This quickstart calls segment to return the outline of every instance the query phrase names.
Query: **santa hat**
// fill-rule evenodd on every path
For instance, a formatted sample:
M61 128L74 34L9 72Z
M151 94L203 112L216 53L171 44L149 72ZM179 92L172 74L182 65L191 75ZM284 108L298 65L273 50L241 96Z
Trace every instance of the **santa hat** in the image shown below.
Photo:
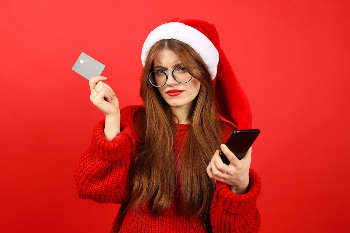
M237 79L227 58L220 46L219 37L215 26L207 22L200 20L188 19L190 20L178 19L174 19L169 22L159 26L150 33L144 42L141 55L142 64L144 65L149 52L153 45L157 42L163 39L175 39L184 42L194 49L201 57L206 64L209 71L213 79L213 83L215 90L215 95L217 107L220 115L225 118L234 123L238 129L244 129L251 128L252 119L250 106L247 98L240 84Z

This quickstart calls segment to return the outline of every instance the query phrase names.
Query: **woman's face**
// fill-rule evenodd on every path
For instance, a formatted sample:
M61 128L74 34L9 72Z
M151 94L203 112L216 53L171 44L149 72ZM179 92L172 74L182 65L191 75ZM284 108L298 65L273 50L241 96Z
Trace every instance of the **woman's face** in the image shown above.
M172 76L171 72L167 72L168 76L166 83L163 87L158 88L161 95L168 104L173 108L190 110L194 100L197 96L199 92L200 88L200 83L197 79L193 78L187 83L178 83ZM186 64L182 64L177 55L172 51L167 49L163 49L155 55L154 64L154 70L172 70L177 67L182 66L182 67ZM188 73L189 78L192 76Z

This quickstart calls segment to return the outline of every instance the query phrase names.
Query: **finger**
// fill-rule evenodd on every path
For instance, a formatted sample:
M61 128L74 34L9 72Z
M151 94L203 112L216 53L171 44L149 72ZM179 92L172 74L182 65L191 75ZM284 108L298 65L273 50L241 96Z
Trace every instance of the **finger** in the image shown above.
M227 169L224 173L225 176L223 176L227 179L228 179L233 175L232 171L233 173L234 167L231 167L229 164L227 168Z
M214 177L213 176L213 175L210 164L207 166L207 173L210 178Z
M240 169L242 165L241 166L241 162L234 154L225 144L221 144L221 146L220 147L222 152L223 152L230 162L230 166L231 165L237 168L238 169Z
M117 97L115 96L113 96L111 103L119 108L119 101Z
M213 162L211 162L210 166L210 170L208 171L209 177L215 180L222 182L227 183L227 180L229 180L230 176L229 174L225 174L221 171L217 169Z
M103 80L103 81L107 79L107 77L99 76L95 76L97 77L91 77L89 80L89 86L91 91L93 90L98 82Z
M214 162L216 167L222 174L221 173L220 177L226 180L230 178L231 175L232 177L232 172L234 172L234 167L226 164L222 162L221 158L220 157L215 155L213 159L213 163Z
M213 159L213 162L218 170L219 170L223 173L225 173L227 171L228 167L229 166L224 163L223 162L219 154L219 150L217 150L214 155L212 161Z
M211 163L211 170L213 174L214 178L223 178L224 173L216 167L216 165L214 159L213 159Z
M113 95L111 95L111 94L108 90L104 89L100 92L105 100L110 103L112 101L113 97Z
M95 84L94 89L98 92L102 91L104 87L103 86L104 82L103 84L103 81L99 81Z
M112 98L109 93L104 90L103 90L99 92L98 92L94 98L93 97L92 101L94 104L95 105L99 105L104 102L111 102Z
M96 97L98 93L94 88L93 91L92 89L90 95L90 99L93 103L93 101Z
M115 95L115 94L111 87L105 83L103 83L103 87L105 91L106 89L106 93L107 91L112 98L113 100L113 98Z
M115 92L114 91L108 84L104 83L103 82L104 87L108 89L110 91L111 95L114 95L115 97Z
M99 81L96 85L94 89L98 92L102 92L100 91L105 90L108 94L109 92L109 95L113 97L114 95L115 97L113 90L105 83L101 81Z

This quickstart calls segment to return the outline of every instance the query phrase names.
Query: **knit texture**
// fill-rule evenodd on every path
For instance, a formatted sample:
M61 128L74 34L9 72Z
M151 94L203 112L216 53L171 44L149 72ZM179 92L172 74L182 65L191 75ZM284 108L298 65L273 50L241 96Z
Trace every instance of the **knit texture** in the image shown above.
M113 226L111 232L131 233L132 232L160 232L164 233L179 232L193 233L208 232L220 232L224 233L231 232L241 233L246 232L258 232L260 224L260 216L256 204L256 199L260 192L260 180L257 174L252 170L250 170L250 184L249 191L245 194L240 195L232 193L227 185L219 182L216 183L216 187L210 209L210 222L206 223L194 216L182 216L177 209L178 205L178 200L174 200L171 206L165 213L160 216L153 215L148 204L140 206L137 212L127 208L131 192L131 185L129 174L130 163L137 155L136 145L139 140L137 130L142 127L142 122L135 117L142 107L138 106L131 106L121 109L121 131L112 141L108 141L105 137L104 132L104 121L99 122L94 129L91 144L81 157L78 167L75 173L75 178L79 197L86 199L90 199L100 203L113 203L122 204ZM189 129L189 125L178 125L178 129L174 139L174 146L175 156L177 156L183 142ZM221 133L223 143L227 140L233 129L231 124L221 120Z

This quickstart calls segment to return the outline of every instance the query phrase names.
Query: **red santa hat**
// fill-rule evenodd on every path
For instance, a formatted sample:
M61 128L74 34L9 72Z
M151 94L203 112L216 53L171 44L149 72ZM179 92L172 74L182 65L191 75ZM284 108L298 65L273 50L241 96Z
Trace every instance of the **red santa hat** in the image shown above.
M186 20L182 19L174 19L169 22L161 25L156 28L149 34L144 43L142 48L141 59L143 65L144 65L149 52L153 45L157 42L163 39L175 39L184 42L194 49L201 57L206 64L209 71L212 77L215 90L215 96L218 110L220 115L235 124L238 129L246 129L251 128L252 119L250 106L247 98L226 56L221 48L218 33L214 25L204 21L191 19Z

